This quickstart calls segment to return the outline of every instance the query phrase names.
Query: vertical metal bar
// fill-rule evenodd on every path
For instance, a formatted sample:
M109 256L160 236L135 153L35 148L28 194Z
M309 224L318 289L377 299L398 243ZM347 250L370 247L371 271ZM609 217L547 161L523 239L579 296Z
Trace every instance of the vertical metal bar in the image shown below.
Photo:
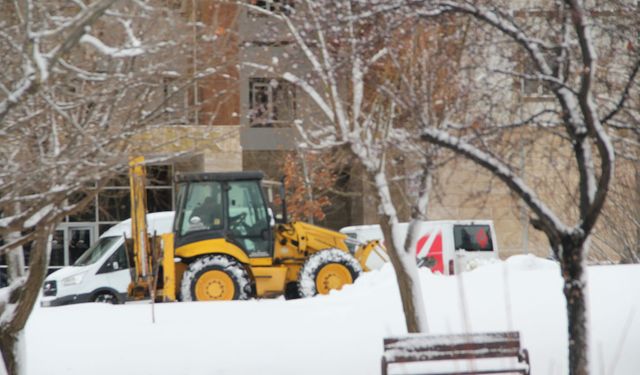
M149 284L149 274L151 258L148 235L147 237L146 208L145 173L144 162L144 157L132 158L129 164L130 184L131 212L131 232L133 241L135 269L135 277L132 281L133 287L129 290L146 290Z
M161 235L162 239L163 259L163 297L164 301L176 301L176 280L174 256L174 237L173 233L166 233Z

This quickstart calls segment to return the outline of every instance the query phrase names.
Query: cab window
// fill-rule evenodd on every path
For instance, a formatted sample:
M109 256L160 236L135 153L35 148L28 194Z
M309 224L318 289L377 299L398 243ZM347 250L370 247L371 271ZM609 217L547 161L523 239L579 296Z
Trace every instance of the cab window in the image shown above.
M218 182L196 182L181 187L180 192L180 204L185 205L181 215L177 222L177 228L181 236L192 232L199 231L219 229L223 229L223 216L222 193L221 184Z
M254 181L229 182L228 201L228 213L229 229L235 240L240 243L251 257L259 257L270 256L270 222L260 186Z

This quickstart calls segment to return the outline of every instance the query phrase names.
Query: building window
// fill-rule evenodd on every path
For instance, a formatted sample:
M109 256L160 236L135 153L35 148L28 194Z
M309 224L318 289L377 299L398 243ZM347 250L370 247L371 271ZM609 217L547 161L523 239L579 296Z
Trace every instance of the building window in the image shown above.
M295 85L283 80L268 78L251 78L249 82L249 110L250 123L252 127L270 127L289 124L295 119Z
M539 97L550 96L551 92L549 88L543 81L539 79L534 79L524 78L521 80L522 88L522 92L523 96L528 97ZM538 71L534 68L532 64L527 64L524 70L524 74L528 76L534 76L538 74Z
M274 12L286 12L292 8L293 8L293 0L252 0L253 4L261 8Z
M109 187L98 193L98 208L99 206L98 215L101 222L113 222L115 223L129 218L131 213L129 189L127 188L117 188Z
M547 82L540 79L523 78L521 80L522 95L526 97L548 97L553 94ZM545 54L547 62L551 67L553 76L558 77L558 68L559 66L558 61L561 51L558 47ZM523 65L523 71L525 75L533 77L541 74L530 59L527 57Z

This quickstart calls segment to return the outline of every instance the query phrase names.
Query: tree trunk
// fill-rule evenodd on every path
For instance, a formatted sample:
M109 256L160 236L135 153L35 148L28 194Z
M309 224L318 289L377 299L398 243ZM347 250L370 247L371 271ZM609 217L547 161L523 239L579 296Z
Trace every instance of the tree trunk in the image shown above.
M640 225L636 225L636 237L634 242L633 240L633 247L631 250L631 263L640 263ZM636 209L640 208L640 166L638 166L638 163L635 163L635 182L636 188L634 205Z
M384 243L395 271L406 321L407 331L409 333L427 332L426 315L425 317L420 285L415 284L419 282L417 275L417 267L415 264L415 259L411 253L414 270L410 270L410 266L403 257L406 255L399 252L404 252L404 249L397 250L393 241L392 229L386 216L384 221L383 219L380 224L383 232L384 238L389 239Z
M9 297L9 304L14 305L11 317L4 321L0 322L0 348L7 373L11 375L20 375L25 373L25 364L20 362L25 353L20 353L24 348L24 343L19 342L24 338L22 332L30 315L42 286L46 273L49 257L50 237L52 226L48 225L36 227L37 236L33 243L30 254L29 270L24 284L13 290Z
M380 224L385 240L385 245L395 272L407 325L407 331L410 333L427 332L428 328L417 268L415 255L404 247L406 241L395 241L396 237L391 223L397 224L397 213L390 194L388 181L384 172L384 163L382 169L376 173L369 172L370 177L375 183L379 205L382 212Z
M569 346L569 375L589 375L588 350L589 339L588 332L587 301L587 284L584 261L584 247L589 245L584 243L579 245L569 239L563 242L563 249L561 263L563 279L564 279L564 291L567 307Z
M18 343L16 335L12 333L0 330L0 347L5 367L6 373L12 375L20 373L18 364L16 360L17 354L16 350Z

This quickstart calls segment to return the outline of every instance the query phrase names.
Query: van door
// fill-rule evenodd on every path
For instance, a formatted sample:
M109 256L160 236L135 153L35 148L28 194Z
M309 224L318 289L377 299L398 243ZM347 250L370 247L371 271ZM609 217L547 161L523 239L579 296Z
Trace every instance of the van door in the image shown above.
M96 289L100 287L107 287L116 291L121 295L119 297L126 296L127 291L131 278L124 245L124 242L121 242L117 249L106 260L96 274Z
M479 265L497 257L490 224L458 224L453 226L454 243L455 253L455 268L456 273L473 269Z
M421 222L419 230L419 236L416 243L416 254L418 265L430 268L434 272L445 273L445 260L443 252L444 249L443 244L443 229L441 225L433 225L427 222Z

